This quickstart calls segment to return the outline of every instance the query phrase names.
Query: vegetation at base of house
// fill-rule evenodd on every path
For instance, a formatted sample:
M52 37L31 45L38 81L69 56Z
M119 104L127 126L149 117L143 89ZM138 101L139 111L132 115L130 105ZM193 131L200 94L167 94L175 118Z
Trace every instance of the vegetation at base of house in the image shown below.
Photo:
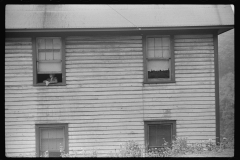
M134 141L129 141L121 145L120 144L120 149L116 150L115 148L115 152L111 152L106 156L111 157L178 157L182 155L189 154L199 154L207 152L221 152L229 148L234 148L234 144L230 142L225 138L221 139L221 143L216 145L216 143L211 140L211 139L197 143L192 144L188 144L187 139L187 137L176 137L171 143L165 142L162 148L153 148L149 149L146 151L143 146ZM61 157L98 157L98 154L96 150L89 151L87 152L83 150L79 151L72 151L70 155L69 153L65 154L63 149L60 146ZM48 153L47 151L40 157L48 157Z
M191 153L199 154L205 151L214 152L220 152L227 148L233 148L233 144L228 142L226 138L222 139L221 143L216 145L211 139L197 143L192 144L188 144L187 139L187 137L178 137L174 139L170 145L166 140L162 148L152 148L146 151L145 152L144 147L133 141L129 141L122 145L121 146L119 150L109 154L109 157L177 157L184 154Z
M126 142L125 144L121 146L119 150L114 153L109 154L110 157L177 157L184 154L191 153L199 154L205 151L216 152L220 152L227 148L233 148L233 144L232 143L228 143L226 138L222 139L222 141L220 144L216 145L211 139L197 143L192 144L188 144L187 139L187 137L177 137L176 139L171 142L173 143L167 144L169 143L165 141L163 147L159 148L152 148L146 151L145 151L143 147L133 141Z

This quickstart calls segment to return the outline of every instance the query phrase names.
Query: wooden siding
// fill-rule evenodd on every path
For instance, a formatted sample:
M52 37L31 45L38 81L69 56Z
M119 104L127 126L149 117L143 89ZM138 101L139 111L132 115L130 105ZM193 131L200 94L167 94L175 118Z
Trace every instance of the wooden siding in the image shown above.
M21 154L27 156L26 153L33 157L35 150L35 124L62 123L68 123L69 147L69 151L91 150L96 149L101 157L120 147L119 145L129 140L135 140L144 146L144 120L176 120L176 126L177 136L187 136L190 143L196 142L201 140L214 139L216 131L215 124L215 90L214 57L213 35L174 35L174 42L175 66L175 77L176 83L152 84L143 84L143 61L142 40L141 36L97 36L66 37L66 86L33 86L32 48L31 38L6 38L5 46L5 130L6 156L17 156Z

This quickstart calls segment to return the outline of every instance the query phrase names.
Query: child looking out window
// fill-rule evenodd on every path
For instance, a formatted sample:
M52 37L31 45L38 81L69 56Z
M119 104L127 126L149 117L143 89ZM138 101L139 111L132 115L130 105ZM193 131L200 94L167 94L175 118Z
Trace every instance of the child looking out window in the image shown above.
M54 74L50 74L49 77L51 78L47 78L49 79L43 81L43 83L45 83L47 87L50 83L54 84L52 83L58 83L57 77L53 77L56 76Z

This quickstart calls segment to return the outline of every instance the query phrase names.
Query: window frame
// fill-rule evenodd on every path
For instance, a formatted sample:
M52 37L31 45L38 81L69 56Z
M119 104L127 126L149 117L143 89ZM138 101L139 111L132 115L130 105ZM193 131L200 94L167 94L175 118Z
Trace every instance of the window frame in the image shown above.
M61 46L62 62L62 82L59 82L55 84L49 84L49 86L62 86L66 85L66 70L65 63L66 65L65 50L65 37L63 36L34 36L32 37L32 41L33 59L33 86L47 86L43 83L37 83L37 53L38 55L37 48L37 39L42 38L60 38L61 40Z
M36 142L36 149L37 157L40 157L40 132L41 128L52 128L63 127L64 129L65 146L65 154L69 152L69 148L68 133L68 124L36 124L35 126L36 138L35 136Z
M164 35L159 34L155 35L149 34L147 35L143 35L143 56L144 62L143 60L144 66L144 84L150 84L167 83L175 83L175 64L174 47L174 36L172 34ZM149 79L148 77L147 62L148 64L147 56L148 52L147 51L147 38L149 38L150 37L155 37L153 38L160 37L169 37L170 39L170 47L171 63L170 78L168 79L164 78L154 79Z
M172 131L171 139L174 140L177 135L176 134L176 120L151 120L149 121L144 121L144 131L145 145L145 149L148 150L149 148L149 125L153 125L151 124L157 125L155 124L159 125L163 125L170 124L172 127L171 133Z

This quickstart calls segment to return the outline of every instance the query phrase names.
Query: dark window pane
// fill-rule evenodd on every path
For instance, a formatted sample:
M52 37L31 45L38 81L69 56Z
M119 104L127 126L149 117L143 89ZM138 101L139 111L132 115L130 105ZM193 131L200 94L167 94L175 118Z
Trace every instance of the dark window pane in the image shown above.
M49 78L49 74L37 74L37 83L43 83L43 81L48 79ZM60 83L62 82L62 74L56 74L55 72L55 76L57 79L59 84Z
M161 71L162 70L158 71L148 71L148 78L169 78L169 70L165 70Z
M148 73L148 78L169 78L170 76L169 65L170 67L170 61L162 60L164 61L148 61L147 65Z
M171 125L150 125L149 128L149 147L155 147L162 146L164 144L164 140L170 143L171 141Z

